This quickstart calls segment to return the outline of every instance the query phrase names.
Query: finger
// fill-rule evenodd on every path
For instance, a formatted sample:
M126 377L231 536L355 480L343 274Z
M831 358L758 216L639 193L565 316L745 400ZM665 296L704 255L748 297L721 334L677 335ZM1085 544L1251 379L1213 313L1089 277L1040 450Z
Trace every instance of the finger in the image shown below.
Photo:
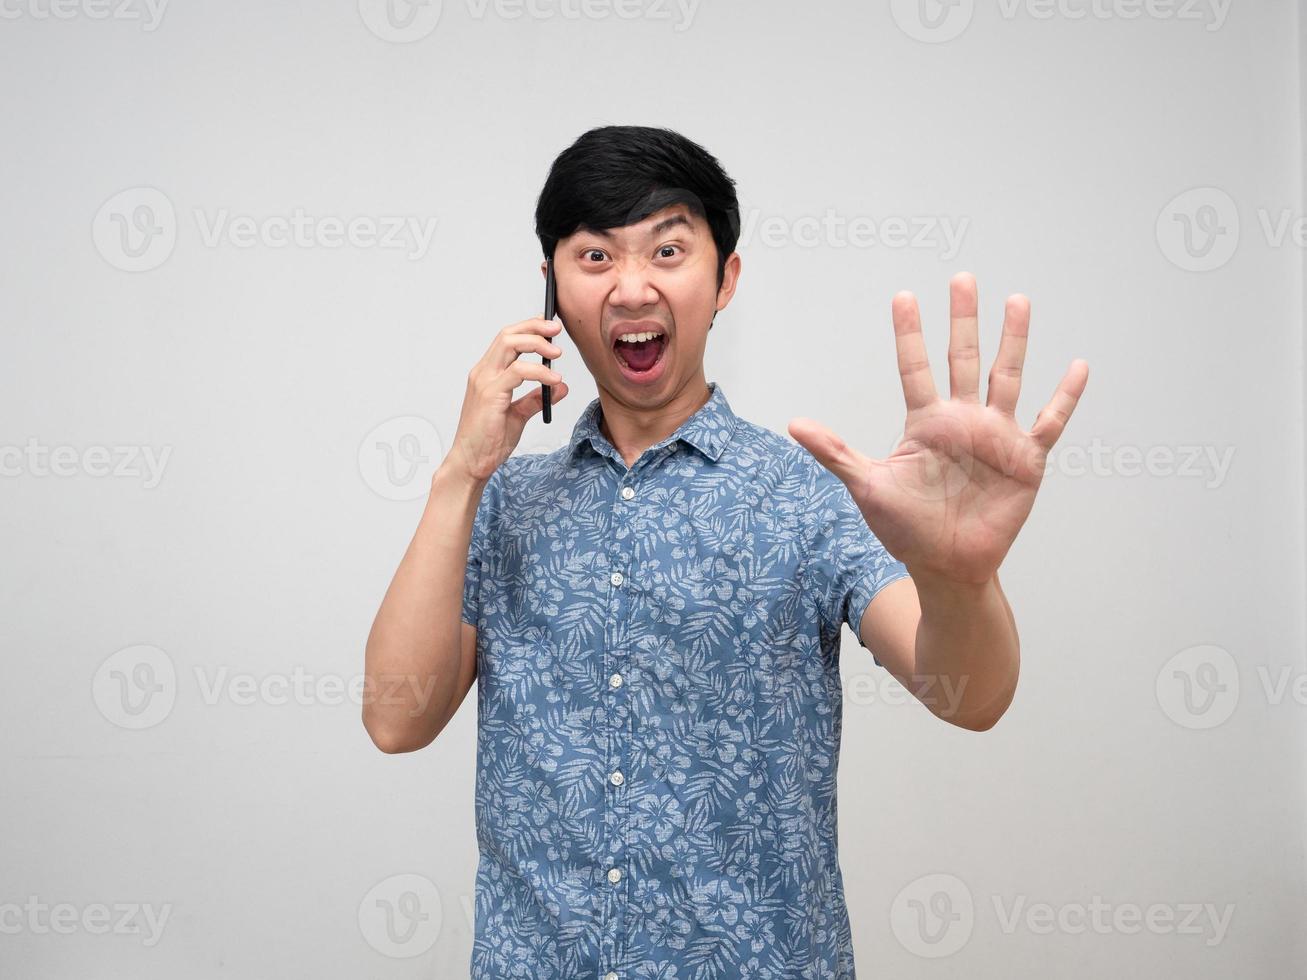
M833 431L812 419L801 417L790 420L788 432L824 466L838 477L856 497L865 494L868 488L871 460L848 444Z
M552 386L560 383L563 377L551 368L547 368L542 364L519 360L509 365L496 379L497 390L512 391L526 381L533 381Z
M510 407L510 411L524 421L542 411L543 405L543 387L534 387L531 391L513 401ZM561 382L551 386L551 403L555 404L565 397L569 389L565 382Z
M979 357L977 311L978 304L976 281L972 274L964 272L956 274L950 281L950 337L948 351L951 398L966 402L978 403L979 375Z
M535 353L551 359L556 359L562 356L562 349L549 338L536 333L521 332L501 334L493 348L495 352L494 367L501 371L515 361L522 353Z
M500 336L515 333L532 333L544 335L553 335L563 328L560 319L546 319L541 316L535 316L506 326L500 332Z
M1010 416L1014 416L1019 396L1027 342L1030 313L1030 304L1028 298L1021 294L1014 294L1007 299L1000 346L990 373L987 386L987 406L993 407Z
M892 307L898 365L907 408L911 410L923 407L938 399L932 377L921 330L919 310L915 295L905 291L895 295Z
M541 317L533 317L504 327L495 335L482 358L483 362L497 368L502 368L501 358L505 349L503 345L506 338L515 335L528 334L551 338L557 335L563 328L559 320L547 320Z
M1040 412L1030 433L1046 452L1052 449L1070 418L1087 383L1088 365L1083 359L1075 359L1071 364L1050 401Z

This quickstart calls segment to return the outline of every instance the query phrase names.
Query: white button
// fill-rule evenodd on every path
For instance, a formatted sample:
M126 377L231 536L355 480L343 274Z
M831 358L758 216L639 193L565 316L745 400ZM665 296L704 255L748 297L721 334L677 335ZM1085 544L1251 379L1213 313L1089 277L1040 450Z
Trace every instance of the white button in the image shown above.
M635 495L635 491L631 486L622 487L621 494L622 498L630 501Z
M621 786L624 781L624 775L619 771L615 771L610 777L610 782L614 785Z
M623 684L623 679L620 673L613 673L609 679L609 683L612 688L618 688Z
M621 870L617 868L612 868L608 873L608 879L611 883L615 884L620 881L622 874Z
M611 584L615 586L620 586L624 580L623 575L619 572L613 572L610 577Z
M618 974L611 971L605 974L604 980L619 980Z

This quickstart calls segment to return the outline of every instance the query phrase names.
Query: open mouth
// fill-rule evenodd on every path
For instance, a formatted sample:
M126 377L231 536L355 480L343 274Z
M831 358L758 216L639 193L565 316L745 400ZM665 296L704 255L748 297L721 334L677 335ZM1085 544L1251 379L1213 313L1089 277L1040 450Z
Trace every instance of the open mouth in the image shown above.
M649 338L644 334L636 334L637 337L646 338L633 341L617 339L613 344L615 354L631 373L637 375L647 374L660 362L665 351L667 340L666 335L662 334Z

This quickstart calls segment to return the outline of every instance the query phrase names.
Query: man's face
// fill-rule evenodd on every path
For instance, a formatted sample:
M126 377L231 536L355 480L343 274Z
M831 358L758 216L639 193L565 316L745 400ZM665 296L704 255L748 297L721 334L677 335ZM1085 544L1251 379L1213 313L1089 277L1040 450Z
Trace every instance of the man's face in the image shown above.
M659 408L692 383L702 383L705 343L714 313L725 308L734 293L741 260L735 252L728 258L721 287L717 284L717 251L708 224L679 203L657 212L633 225L599 231L583 228L558 242L554 258L559 316L601 391L635 410ZM633 344L619 340L620 335L658 333L662 337Z

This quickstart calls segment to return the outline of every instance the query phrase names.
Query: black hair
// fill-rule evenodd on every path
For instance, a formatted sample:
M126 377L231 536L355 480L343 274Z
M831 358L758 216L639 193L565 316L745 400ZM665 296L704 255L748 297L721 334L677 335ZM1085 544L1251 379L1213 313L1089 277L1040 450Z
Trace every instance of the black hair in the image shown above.
M584 227L603 231L634 224L673 204L684 204L707 222L717 249L718 287L723 282L725 261L735 249L740 233L739 207L734 183L717 159L700 146L670 129L638 126L604 126L587 131L555 159L536 205L535 229L546 258L552 257L559 240Z

